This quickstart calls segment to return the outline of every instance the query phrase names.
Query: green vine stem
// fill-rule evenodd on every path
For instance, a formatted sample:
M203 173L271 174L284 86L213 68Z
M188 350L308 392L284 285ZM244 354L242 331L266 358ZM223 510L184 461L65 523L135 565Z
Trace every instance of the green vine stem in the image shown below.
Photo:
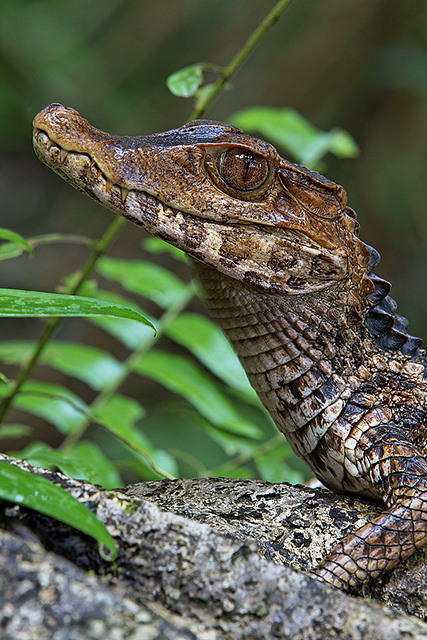
M0 424L3 423L12 405L14 399L21 389L24 382L28 379L37 363L44 349L58 329L64 318L59 317L51 319L36 343L33 352L30 357L23 365L12 387L11 391L3 400L0 410ZM113 221L107 229L101 239L95 243L93 251L83 268L78 279L69 290L64 292L72 295L78 294L83 285L92 271L99 258L105 253L117 236L120 230L125 223L125 219L120 217L115 217Z
M228 66L224 68L220 71L220 75L210 90L205 93L191 115L190 120L197 119L203 115L217 97L225 88L229 81L253 50L260 40L278 20L281 14L293 0L279 0L272 9L251 34L243 46L234 57Z

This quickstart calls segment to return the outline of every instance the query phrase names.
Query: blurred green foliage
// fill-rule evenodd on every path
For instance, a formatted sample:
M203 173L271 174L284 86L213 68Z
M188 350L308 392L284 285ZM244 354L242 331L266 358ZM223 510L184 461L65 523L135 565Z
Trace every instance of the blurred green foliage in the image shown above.
M69 378L77 379L92 389L94 394L89 404L66 386L41 380L25 382L14 399L14 408L39 417L53 425L64 438L59 449L37 440L14 454L24 457L32 463L57 467L66 473L111 487L120 483L119 470L147 478L161 476L172 477L186 473L179 461L184 461L193 474L218 474L227 460L227 473L249 476L256 470L264 477L303 479L302 475L287 466L285 459L291 455L289 445L275 436L274 427L262 408L228 342L214 322L197 313L183 312L196 293L193 284L184 282L163 267L148 262L104 257L97 262L97 273L111 281L120 283L123 291L119 296L106 290L99 290L93 280L85 288L92 297L75 297L34 292L22 292L19 314L24 306L28 316L37 315L44 298L48 298L45 315L54 301L53 314L68 315L70 300L83 307L81 315L85 316L88 300L93 305L86 317L133 352L120 360L104 350L78 341L51 340L40 353L39 364L44 365ZM149 434L152 409L145 410L144 403L122 394L131 373L153 380L180 398L177 407L191 426L190 431L203 431L210 446L215 445L221 453L214 467L209 459L193 441L184 440L172 453L167 432L162 442L154 443ZM38 347L34 340L9 340L0 343L0 360L7 365L25 365ZM129 292L140 298L137 308L145 306L147 299L163 310L156 320L157 334L145 323L137 324L132 317L139 317L135 303L125 297ZM92 424L102 428L114 438L121 457L107 451L102 437L93 439ZM174 353L153 347L163 333L185 349L185 353ZM4 398L14 389L13 380L0 386L0 397ZM6 434L19 433L19 424L5 424ZM168 419L171 429L176 429L179 422L172 413ZM103 315L104 307L118 315L114 318ZM265 461L269 454L277 462L273 466ZM160 244L151 242L149 246L158 252ZM277 472L279 460L276 451L280 451L280 477ZM168 397L160 392L159 399L168 402ZM181 262L181 255L175 251L174 258ZM26 251L26 243L20 243L21 250Z
M298 160L302 164L309 168L318 168L324 156L329 152L341 158L352 158L358 154L358 147L349 134L341 129L335 128L328 132L324 132L315 127L299 113L292 109L275 109L268 107L252 107L238 112L230 118L231 123L249 132L257 132Z
M46 350L33 380L27 382L1 435L4 450L17 451L35 463L57 466L67 472L111 487L125 481L169 475L256 475L274 481L301 481L306 473L259 405L224 337L207 317L194 294L190 273L180 254L151 239L141 246L139 232L129 224L81 293L128 306L144 313L157 324L158 334L129 319L98 318L64 322L57 340ZM111 215L72 190L36 161L31 150L31 120L35 113L51 101L74 106L94 124L113 133L143 134L180 125L192 111L190 101L176 98L167 90L166 79L172 75L175 89L181 78L173 73L207 59L214 66L193 67L193 78L184 77L187 96L215 79L215 66L226 64L273 3L265 0L75 0L71 3L61 0L3 0L0 7L0 151L1 225L25 237L36 250L29 260L28 246L3 233L3 254L15 259L2 262L1 286L49 291L60 288L85 263L92 240L101 237ZM425 132L427 128L427 80L426 76L427 6L424 0L348 0L296 0L232 81L232 86L218 99L206 117L229 120L244 108L259 105L273 110L263 124L248 110L235 121L272 139L291 160L318 163L322 156L322 171L345 186L362 223L362 237L384 254L379 272L392 281L401 312L411 317L410 331L420 334L427 315L426 246ZM2 321L2 341L9 337L10 345L1 352L7 377L14 377L31 344L41 334L41 321ZM350 161L323 154L345 148L347 157L355 156L355 139L362 154ZM282 119L290 132L299 131L299 140L276 136Z

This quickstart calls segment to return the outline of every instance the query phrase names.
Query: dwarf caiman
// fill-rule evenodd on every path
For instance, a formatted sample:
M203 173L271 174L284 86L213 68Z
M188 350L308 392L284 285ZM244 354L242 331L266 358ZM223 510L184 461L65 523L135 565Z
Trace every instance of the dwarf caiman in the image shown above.
M34 119L34 145L38 157L73 186L152 233L186 252L192 259L211 313L231 342L256 392L297 455L304 459L320 481L331 489L384 500L386 508L378 517L344 537L311 574L337 587L350 590L369 582L427 544L427 359L419 339L407 334L407 321L396 313L396 303L388 295L391 284L371 272L379 260L379 253L359 239L356 215L347 205L345 189L315 172L281 158L271 144L247 135L236 127L216 121L197 120L170 131L144 136L112 136L91 126L76 110L52 103Z

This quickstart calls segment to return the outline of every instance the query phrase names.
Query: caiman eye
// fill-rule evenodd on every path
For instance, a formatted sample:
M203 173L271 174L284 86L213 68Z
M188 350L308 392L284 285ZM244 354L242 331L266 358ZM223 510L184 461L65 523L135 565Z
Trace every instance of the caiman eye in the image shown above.
M243 150L238 148L234 148L222 153L218 158L217 163L217 167L219 174L224 182L230 187L238 191L252 191L257 189L266 181L269 171L269 166L266 159L258 155Z

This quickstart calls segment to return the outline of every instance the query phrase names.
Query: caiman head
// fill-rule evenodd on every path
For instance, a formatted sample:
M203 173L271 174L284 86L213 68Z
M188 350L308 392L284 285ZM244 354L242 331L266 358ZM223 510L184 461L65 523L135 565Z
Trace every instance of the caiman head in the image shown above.
M402 353L427 363L421 340L407 333L407 321L396 313L396 303L388 295L390 284L370 271L380 259L378 251L360 241L355 213L348 207L344 189L315 172L281 158L272 145L248 135L236 127L219 122L204 120L193 121L178 129L146 136L112 136L93 127L73 109L52 103L34 118L34 147L39 158L67 181L99 202L145 228L150 233L182 249L195 260L201 278L208 271L223 275L222 288L238 282L250 289L251 295L271 295L288 300L288 307L302 306L314 296L320 298L325 309L335 309L339 329L363 325L374 342L381 348Z
M149 232L184 250L187 254L226 275L268 293L291 296L308 294L334 287L348 313L350 324L360 322L366 307L364 300L375 288L367 273L373 253L357 236L357 225L354 212L348 208L344 189L316 173L282 159L272 145L248 135L236 127L219 122L203 120L193 121L177 129L152 135L134 137L109 135L93 127L73 109L52 103L34 118L34 147L39 158L69 182L101 203L144 227Z

